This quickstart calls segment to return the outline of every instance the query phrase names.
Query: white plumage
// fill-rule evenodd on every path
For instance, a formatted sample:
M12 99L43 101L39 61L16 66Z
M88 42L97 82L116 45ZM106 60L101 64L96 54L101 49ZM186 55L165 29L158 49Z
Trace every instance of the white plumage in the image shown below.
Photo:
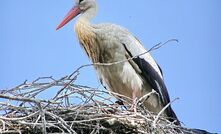
M117 64L113 64L106 66L95 65L95 68L101 82L106 84L107 88L112 91L129 97L135 100L150 92L154 89L159 94L152 94L145 103L145 105L150 111L158 113L165 106L170 102L169 96L165 85L163 80L163 76L160 68L153 58L151 57L150 53L147 53L138 57L136 57L130 60L125 60L138 55L147 51L139 41L129 32L126 29L114 24L91 24L90 21L96 14L96 0L77 0L76 5L68 14L57 28L58 29L64 25L77 15L81 14L77 21L75 25L75 31L82 47L84 48L87 54L93 63L111 63L121 61L125 61ZM164 115L170 117L170 121L178 120L170 105L164 113Z

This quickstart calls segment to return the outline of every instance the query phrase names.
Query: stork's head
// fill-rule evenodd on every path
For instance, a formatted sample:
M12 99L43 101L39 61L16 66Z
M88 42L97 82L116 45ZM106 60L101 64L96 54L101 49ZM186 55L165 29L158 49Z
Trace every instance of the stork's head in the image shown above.
M96 0L75 0L75 7L74 5L71 9L61 22L57 27L56 30L57 30L62 27L75 17L80 14L82 14L82 17L87 20L88 20L94 17L96 13Z

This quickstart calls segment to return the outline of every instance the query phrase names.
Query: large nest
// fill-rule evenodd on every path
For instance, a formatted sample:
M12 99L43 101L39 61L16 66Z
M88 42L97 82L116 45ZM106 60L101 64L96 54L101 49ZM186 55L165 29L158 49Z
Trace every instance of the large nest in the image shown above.
M77 78L80 69L87 66L100 65L109 65L121 63L132 59L159 48L171 41L178 41L175 39L171 39L164 43L159 43L146 52L125 60L112 63L97 63L85 65L80 67L70 75L55 80L53 77L42 77L38 78L32 82L25 82L13 88L5 90L0 90L0 134L15 133L61 133L86 134L105 133L103 134L137 133L141 134L156 133L174 133L172 134L180 133L193 134L198 132L198 129L188 129L177 125L173 122L167 121L169 120L161 115L161 114L170 104L164 107L157 115L150 112L144 107L143 102L149 100L146 100L150 94L157 93L153 91L138 100L137 101L137 112L130 110L131 104L131 99L129 98L106 90L79 85L74 83Z
M189 130L176 125L172 122L168 121L165 117L151 113L142 105L142 99L137 101L137 113L129 109L131 104L131 100L124 96L114 93L110 93L105 90L92 88L74 84L75 81L78 75L78 71L73 72L75 73L57 80L51 77L42 77L37 79L32 82L25 82L11 89L3 90L0 91L0 133L76 133L81 134L106 133L139 133L143 134L152 133L183 133L185 132L194 133Z

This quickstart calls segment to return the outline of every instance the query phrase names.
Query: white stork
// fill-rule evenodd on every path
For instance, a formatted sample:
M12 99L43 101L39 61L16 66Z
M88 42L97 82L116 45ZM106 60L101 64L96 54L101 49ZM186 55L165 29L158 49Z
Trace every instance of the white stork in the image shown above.
M167 89L163 80L163 76L160 68L153 58L151 56L149 52L145 54L127 61L126 59L136 56L147 51L139 41L126 29L120 26L113 24L91 24L90 21L96 14L96 0L76 0L76 4L69 12L62 21L56 28L59 29L75 17L80 14L80 15L74 27L76 33L81 45L82 46L93 63L110 63L126 60L125 61L118 64L113 64L109 66L94 66L97 73L101 81L101 83L105 83L108 89L112 91L129 97L133 99L133 103L135 104L137 99L150 92L154 89L158 94L151 94L149 98L144 103L147 108L152 112L159 113L170 101ZM177 121L177 125L179 122L175 114L170 106L164 111L163 115L170 118L171 121Z

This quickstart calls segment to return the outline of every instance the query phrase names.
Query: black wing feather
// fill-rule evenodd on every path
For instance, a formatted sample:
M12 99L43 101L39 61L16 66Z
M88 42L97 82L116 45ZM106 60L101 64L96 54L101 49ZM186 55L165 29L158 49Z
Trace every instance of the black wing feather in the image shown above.
M157 72L151 65L152 64L148 63L145 59L138 57L136 57L132 59L138 66L141 71L141 75L160 96L160 101L162 102L163 106L166 106L170 101L169 95L167 89L163 80ZM167 112L168 116L172 118L171 121L174 121L174 119L178 120L176 115L173 111L170 105L167 109ZM133 56L127 48L125 44L123 44L124 47L127 52L130 56L130 57L134 57ZM162 72L161 68L160 71ZM158 66L159 68L159 65Z
M144 59L139 57L136 57L132 59L138 66L141 71L141 77L142 75L144 79L147 80L147 81L154 90L156 90L156 91L160 96L161 101L161 103L162 101L164 106L168 104L170 101L166 86L165 85L162 79L154 68ZM125 44L123 44L124 47L127 52L130 56L130 57L134 57L133 56L127 48Z
M143 58L137 57L132 60L137 64L140 69L142 73L141 74L147 81L151 86L160 96L161 101L161 103L162 101L164 106L168 104L170 101L169 95L168 94L167 89L162 79L152 66L145 60Z

